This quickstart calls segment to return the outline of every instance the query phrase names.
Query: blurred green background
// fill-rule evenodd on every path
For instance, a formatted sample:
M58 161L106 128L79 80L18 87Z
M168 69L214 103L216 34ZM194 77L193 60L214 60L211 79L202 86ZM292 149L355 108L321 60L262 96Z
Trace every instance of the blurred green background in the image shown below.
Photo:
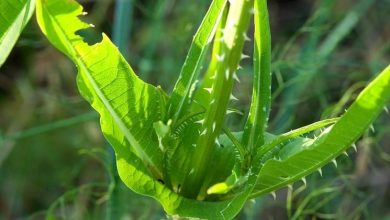
M113 162L113 152L101 135L97 116L79 95L75 83L76 70L74 65L46 41L33 18L27 26L7 61L0 69L0 219L42 219L47 216L56 219L163 219L167 218L158 203L152 199L136 195L122 185L117 176ZM325 118L338 116L365 86L390 60L390 0L271 0L269 4L273 44L273 104L269 132L280 133ZM356 154L351 148L349 157L339 156L337 169L331 164L324 167L322 177L317 173L308 176L306 188L300 181L290 188L279 190L275 199L269 196L249 201L237 219L390 219L390 115L383 113L374 124L375 132L369 131L357 142L358 150ZM127 1L101 0L80 1L89 13L86 20L113 38L124 52L137 74L143 79L155 85L160 85L167 91L171 90L177 77L194 33L211 0L186 1L166 0L131 0ZM246 113L250 100L252 65L246 60L239 75L241 82L235 89L235 94L240 100L234 107ZM227 120L233 130L241 129L244 117L232 117ZM244 49L251 55L252 46L249 42ZM122 4L126 6L116 8L114 4Z

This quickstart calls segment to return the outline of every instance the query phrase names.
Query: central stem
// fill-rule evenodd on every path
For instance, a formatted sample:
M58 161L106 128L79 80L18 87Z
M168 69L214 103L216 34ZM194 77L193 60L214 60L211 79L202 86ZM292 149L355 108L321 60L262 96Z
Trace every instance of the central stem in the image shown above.
M218 63L212 87L207 89L211 94L210 102L205 114L204 120L201 127L200 134L192 160L191 171L184 181L183 185L182 192L186 197L195 198L201 200L205 199L207 188L212 184L204 180L210 169L213 169L212 164L214 157L214 153L217 146L216 139L221 132L224 123L224 119L229 102L233 96L231 95L234 82L234 75L239 63L242 58L246 58L242 54L244 43L247 38L245 34L248 28L253 8L253 0L237 0L231 2L225 28L222 32L223 36L218 40L222 41L220 53L217 58Z

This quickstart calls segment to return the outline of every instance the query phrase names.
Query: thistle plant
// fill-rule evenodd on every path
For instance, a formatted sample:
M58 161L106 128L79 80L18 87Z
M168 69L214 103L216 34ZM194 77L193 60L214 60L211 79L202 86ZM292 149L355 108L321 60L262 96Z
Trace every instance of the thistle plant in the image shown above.
M160 88L146 83L137 77L133 70L107 36L103 34L100 42L90 45L77 33L92 26L79 19L86 14L78 3L72 0L36 0L36 14L39 26L51 43L74 62L78 69L77 83L80 93L100 115L100 123L103 134L115 150L118 172L123 182L133 191L153 198L160 202L166 212L173 216L207 219L231 219L239 212L247 200L273 192L301 180L306 184L305 176L318 171L322 176L321 167L331 162L337 164L335 159L349 149L369 127L390 101L390 67L386 68L364 89L344 114L337 118L326 119L282 134L273 134L267 128L271 104L271 38L266 0L213 0L193 40L178 79L170 96ZM234 85L239 82L240 61L251 57L242 53L245 43L253 43L253 87L250 108L242 132L231 132L225 123L226 115L236 111L229 105L236 100L232 92ZM252 17L254 21L254 40L249 39L247 33Z

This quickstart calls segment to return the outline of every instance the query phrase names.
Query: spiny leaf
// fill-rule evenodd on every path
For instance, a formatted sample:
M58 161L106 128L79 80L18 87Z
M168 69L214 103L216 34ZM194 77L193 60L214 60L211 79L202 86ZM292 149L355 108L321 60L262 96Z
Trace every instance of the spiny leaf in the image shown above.
M208 178L210 164L215 156L214 143L222 129L227 108L230 101L230 97L234 83L233 75L240 61L240 54L243 50L244 42L243 34L248 28L250 20L249 12L252 7L253 1L237 1L231 2L229 9L223 40L221 47L222 54L218 56L223 57L218 64L216 76L212 83L211 101L206 110L204 117L205 121L202 125L202 133L199 137L197 143L197 147L191 159L192 163L190 170L194 170L194 172L187 176L183 185L183 194L189 197L196 197L203 200L207 194L207 190L210 185L204 180Z
M100 114L102 131L115 150L117 155L118 164L125 158L132 157L131 165L134 165L133 170L140 170L131 174L143 176L144 184L138 184L143 181L131 180L130 185L141 193L145 193L143 189L148 182L153 182L152 177L159 179L163 178L162 173L163 166L162 161L162 153L159 147L156 135L153 129L153 123L162 119L165 113L165 95L158 89L145 83L138 78L110 40L104 34L102 41L91 46L84 42L82 36L76 35L77 31L88 28L88 24L82 22L77 16L82 15L82 7L73 1L49 0L51 1L41 0L37 2L37 14L38 22L42 30L51 42L64 53L69 56L78 67L79 71L78 78L78 84L80 92ZM123 166L119 165L117 169L121 170Z
M291 131L277 136L270 141L271 142L266 142L261 148L257 150L257 154L256 155L255 160L259 160L263 157L265 153L269 152L273 148L278 145L288 140L290 140L315 130L320 129L333 124L336 123L339 118L334 118L332 119L328 119L320 121L314 123Z
M304 177L320 168L333 160L340 155L356 141L370 126L390 100L390 65L364 89L353 103L334 125L308 147L301 147L300 151L293 154L280 161L272 159L265 163L259 174L258 180L255 191L253 192L252 197L256 197L283 187Z
M78 80L79 89L82 94L101 115L101 126L105 136L115 149L117 160L117 166L120 177L127 186L136 192L153 197L160 202L168 214L184 217L196 217L206 219L231 219L239 212L246 200L252 188L250 188L240 195L232 199L218 202L207 202L188 199L181 196L172 191L157 180L162 174L163 158L158 139L153 127L154 123L165 120L165 103L166 95L160 90L142 81L137 77L113 44L104 34L101 42L91 45L86 44L83 38L75 33L80 30L91 27L79 20L78 16L82 15L82 7L73 0L38 0L37 7L37 16L39 25L44 33L55 46L72 59L79 69Z
M211 5L200 26L196 34L195 35L189 51L181 71L179 78L174 87L169 104L169 117L173 118L174 125L179 118L186 110L188 106L188 100L191 88L197 77L202 65L202 61L209 45L214 35L218 22L222 15L224 7L225 7L227 0L214 0Z
M307 146L313 143L315 141L312 139L299 137L302 135L311 132L315 130L320 129L333 124L339 119L337 118L320 121L303 127L302 127L280 135L275 135L268 133L264 135L266 144L257 150L257 154L254 160L260 167L268 160L275 157L279 160L285 159L293 155L301 150L302 146ZM247 179L246 176L242 176L239 178L234 178L235 181L232 182L232 178L237 176L237 174L234 170L231 175L223 182L214 185L215 188L209 188L210 192L216 193L213 191L222 189L226 192L228 192L234 187L238 184L242 184L242 180ZM234 135L225 129L225 132L227 136L235 146L238 149L242 148L237 140L241 138L243 132L237 133Z
M267 126L271 102L271 39L267 5L267 1L259 0L255 2L255 15L254 17L255 25L254 65L254 74L252 98L249 115L244 130L243 140L242 141L244 146L248 146L247 147L251 153L253 149L264 144L264 136Z
M202 108L206 109L210 102L211 94L205 91L204 92L204 88L208 88L212 87L213 82L214 78L215 80L218 63L218 56L222 53L221 49L223 36L223 30L224 30L227 18L228 7L225 8L217 28L214 38L213 46L209 65L204 77L202 81L199 89L195 91L194 100L195 104L199 104L201 106L192 105L193 110L195 109Z

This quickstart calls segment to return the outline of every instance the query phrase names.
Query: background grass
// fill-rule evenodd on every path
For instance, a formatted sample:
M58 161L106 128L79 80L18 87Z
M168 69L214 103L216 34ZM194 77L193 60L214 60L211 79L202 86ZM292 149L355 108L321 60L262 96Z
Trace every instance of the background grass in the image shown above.
M26 28L8 60L0 69L0 219L41 219L47 215L57 219L165 219L164 213L154 200L137 195L126 189L116 177L115 167L112 163L112 151L101 135L97 116L79 95L75 83L75 68L70 61L49 45L40 33L36 23L33 18ZM390 0L325 0L319 1L301 0L287 1L279 0L269 2L273 43L273 81L274 99L269 131L282 132L324 118L339 115L370 79L390 61ZM308 176L306 190L301 182L293 185L292 189L284 189L277 192L276 200L267 196L248 202L238 219L390 219L390 116L384 113L374 124L375 133L368 131L358 142L358 152L348 152L350 157L342 156L338 159L338 169L331 164L324 168L322 178L318 173ZM170 91L176 79L193 35L211 1L132 0L133 8L128 30L130 34L127 44L128 59L141 78ZM98 29L111 35L115 25L115 10L114 1L81 1L89 12L88 21L95 24ZM247 60L240 75L241 83L235 89L235 94L240 100L235 107L245 112L249 108L252 66ZM236 130L244 123L241 117L229 118L229 125ZM252 50L249 43L246 49L248 55Z

